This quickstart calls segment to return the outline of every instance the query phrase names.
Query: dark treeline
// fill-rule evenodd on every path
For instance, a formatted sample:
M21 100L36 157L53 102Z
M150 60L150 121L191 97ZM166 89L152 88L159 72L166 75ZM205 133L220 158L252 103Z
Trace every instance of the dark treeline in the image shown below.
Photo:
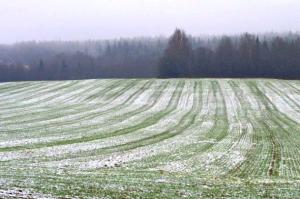
M58 41L54 42L27 42L10 45L0 45L0 81L39 80L58 80L100 78L131 78L154 77L168 78L189 77L257 77L293 79L300 79L300 35L291 33L283 35L276 34L254 35L246 33L238 36L206 37L194 37L188 36L181 30L177 30L169 39L161 37L157 38L146 38L124 39L105 41L67 42Z
M167 42L165 38L144 38L140 39L127 39L108 41L67 42L32 42L20 43L13 45L4 45L0 46L0 81L31 80L57 80L80 79L94 78L139 77L153 77L157 76L158 66L158 61L162 55Z
M240 36L233 37L223 36L219 38L214 38L211 42L207 41L205 46L201 41L199 46L195 46L182 30L177 29L169 40L168 44L163 56L160 60L160 77L248 77L252 78L257 77L293 79L300 79L300 35L294 34L289 34L284 36L276 35L271 35L257 36L246 33Z

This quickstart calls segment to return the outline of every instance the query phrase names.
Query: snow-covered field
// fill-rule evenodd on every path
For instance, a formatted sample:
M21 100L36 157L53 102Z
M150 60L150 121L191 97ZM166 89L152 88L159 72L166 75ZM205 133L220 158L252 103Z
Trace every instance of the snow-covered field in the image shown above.
M145 80L139 79L117 80L94 80L51 82L36 82L0 83L0 198L179 198L300 198L300 81L267 80L261 79L195 79Z

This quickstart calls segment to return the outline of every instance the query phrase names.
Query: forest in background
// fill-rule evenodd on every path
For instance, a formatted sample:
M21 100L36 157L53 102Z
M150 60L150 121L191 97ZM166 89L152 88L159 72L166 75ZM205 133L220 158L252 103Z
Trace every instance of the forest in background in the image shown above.
M0 81L53 80L89 79L100 78L190 78L205 77L244 78L267 78L300 79L300 34L293 33L283 34L263 34L257 35L246 33L241 35L227 36L211 36L195 37L187 35L183 30L176 29L170 38L161 37L90 41L75 41L23 42L10 45L0 45Z

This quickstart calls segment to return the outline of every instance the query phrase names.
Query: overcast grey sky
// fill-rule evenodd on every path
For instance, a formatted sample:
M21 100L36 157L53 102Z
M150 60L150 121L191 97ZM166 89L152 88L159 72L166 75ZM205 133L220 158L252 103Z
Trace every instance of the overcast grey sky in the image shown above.
M172 33L176 26L185 29L187 33L195 35L212 34L220 34L224 33L231 34L243 32L267 32L274 31L279 32L296 31L300 31L300 0L0 0L0 43L9 43L26 40L74 40L97 39L106 39L123 37L146 36L168 35Z

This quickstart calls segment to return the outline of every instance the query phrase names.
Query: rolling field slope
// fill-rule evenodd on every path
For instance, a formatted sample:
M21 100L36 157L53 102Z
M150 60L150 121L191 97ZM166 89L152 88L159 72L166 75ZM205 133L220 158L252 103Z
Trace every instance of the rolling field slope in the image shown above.
M108 198L261 198L300 198L300 81L264 80L198 79L158 80L115 80L93 80L77 81L0 83L0 198L18 197L29 198L72 198L76 197L85 198L103 197Z

